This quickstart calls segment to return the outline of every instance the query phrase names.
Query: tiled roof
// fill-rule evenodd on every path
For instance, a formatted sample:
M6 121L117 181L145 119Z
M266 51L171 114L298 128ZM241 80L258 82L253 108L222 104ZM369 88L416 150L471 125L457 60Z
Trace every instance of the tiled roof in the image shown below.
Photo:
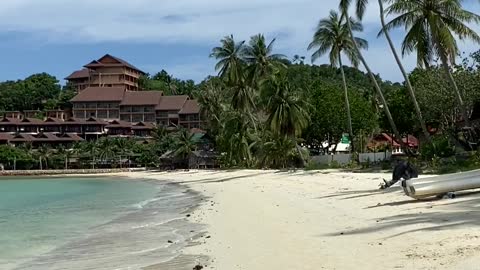
M23 119L19 122L16 124L21 125L40 125L44 123L45 122L39 119L33 118L25 118Z
M115 121L111 121L106 127L107 128L131 128L132 126L132 124L128 122L119 120L113 120Z
M65 80L69 80L78 79L88 78L89 76L89 70L87 69L81 69L83 70L78 70L73 72L72 74L65 78Z
M9 141L14 142L61 142L59 141L65 142L82 141L83 139L77 135L75 134L69 133L61 135L58 136L52 133L42 133L37 135L23 134L18 134L12 137Z
M132 129L137 130L149 130L154 129L155 126L151 123L144 122L140 122L132 126Z
M159 91L127 91L120 105L157 105L159 104L163 94L163 92Z
M13 136L7 133L0 133L0 141L10 141L13 137Z
M0 124L3 125L17 125L21 120L17 118L9 118L5 117L1 119L0 120Z
M97 60L95 60L85 66L85 67L92 68L107 66L125 66L138 71L144 74L144 72L139 69L121 58L115 57L109 54L107 54L101 58Z
M200 112L200 108L198 102L195 100L187 100L184 105L182 109L180 110L179 114L197 114Z
M89 87L84 90L75 96L71 101L74 102L81 102L112 101L116 101L120 102L123 98L125 93L125 87Z
M184 95L182 96L162 96L162 97L159 104L157 105L156 110L160 110L165 111L172 110L172 111L176 110L180 111L188 99L188 96Z

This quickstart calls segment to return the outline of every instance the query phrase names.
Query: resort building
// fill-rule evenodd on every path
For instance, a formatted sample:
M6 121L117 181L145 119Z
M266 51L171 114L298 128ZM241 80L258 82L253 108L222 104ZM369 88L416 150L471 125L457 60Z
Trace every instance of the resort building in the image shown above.
M106 55L85 65L83 69L75 71L72 74L65 78L72 86L76 90L80 92L89 87L122 87L130 91L138 91L139 89L138 81L141 76L145 74L144 72L122 59L106 54Z
M48 144L66 144L83 140L94 140L104 136L140 138L145 141L150 138L153 130L158 126L164 126L171 130L182 128L188 129L195 133L202 132L203 124L198 103L185 95L173 96L164 96L163 91L139 91L138 80L144 73L126 61L107 54L103 57L86 65L84 69L75 72L65 79L78 90L77 95L71 99L73 109L63 110L8 112L0 113L0 144L18 144L29 142L33 145Z
M73 103L73 117L79 119L95 118L104 121L113 121L117 120L124 123L138 123L140 122L156 124L160 126L175 127L181 127L189 129L196 128L202 128L202 121L200 115L200 109L196 100L191 100L187 95L175 96L164 96L162 91L127 91L120 87L111 87L107 88L93 87L89 87L81 92L70 101Z

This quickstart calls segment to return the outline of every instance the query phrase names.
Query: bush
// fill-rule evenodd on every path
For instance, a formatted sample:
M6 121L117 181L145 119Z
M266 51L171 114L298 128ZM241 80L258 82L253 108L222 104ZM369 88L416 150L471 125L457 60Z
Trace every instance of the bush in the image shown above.
M451 157L455 155L455 145L451 141L448 136L444 135L432 137L432 143L428 144L424 144L421 150L421 155L424 160L431 161L435 158L444 158Z

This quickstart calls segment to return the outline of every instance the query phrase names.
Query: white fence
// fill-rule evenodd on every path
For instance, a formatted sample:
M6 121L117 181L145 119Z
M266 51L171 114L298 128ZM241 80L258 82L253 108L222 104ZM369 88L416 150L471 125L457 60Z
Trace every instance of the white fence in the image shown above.
M340 165L345 165L351 162L352 158L352 154L336 154L334 155L329 155L313 156L312 159L315 163L326 165L332 164L334 162ZM363 153L359 154L359 159L360 163L375 163L390 159L392 155L391 152L379 152L377 153Z

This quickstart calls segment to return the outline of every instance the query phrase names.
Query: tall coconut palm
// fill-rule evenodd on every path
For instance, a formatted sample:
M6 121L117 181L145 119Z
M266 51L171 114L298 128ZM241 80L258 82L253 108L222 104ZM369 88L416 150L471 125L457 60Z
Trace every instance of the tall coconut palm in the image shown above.
M430 135L428 131L419 105L417 101L413 87L411 83L408 75L403 65L391 38L389 32L385 28L386 24L385 22L385 18L383 2L384 0L378 0L382 29L381 34L384 34L386 38L393 55L402 74L404 78L406 86L415 109L419 123L423 132L425 139L430 143Z
M461 0L395 0L387 10L387 15L399 15L383 27L384 32L402 26L406 28L407 32L402 45L402 51L404 55L416 51L417 53L417 62L419 66L428 66L435 55L441 59L443 68L455 92L458 104L466 124L469 125L469 118L462 95L455 81L450 68L450 64L454 64L459 51L455 35L461 40L470 39L480 44L480 36L473 30L466 25L466 23L480 22L480 16L463 9Z
M320 21L318 25L312 41L308 48L310 50L315 49L315 51L312 55L312 62L316 61L320 57L328 53L331 65L335 67L339 66L342 76L347 114L349 133L352 139L354 135L353 130L347 84L343 67L342 57L342 53L345 54L352 64L356 67L358 67L359 61L357 52L350 36L347 24L342 22L337 12L332 10L329 17ZM362 31L363 27L360 22L358 22L352 18L350 18L350 23L353 31ZM355 41L360 49L368 49L368 43L366 40L355 37Z
M262 83L262 91L266 93L263 95L268 97L265 110L268 115L266 125L273 134L279 136L283 136L291 138L295 143L298 152L303 162L304 162L302 151L298 145L297 139L308 125L310 120L308 109L310 105L298 96L298 90L293 88L288 81L283 75L277 75Z
M268 45L265 38L263 34L258 34L251 37L248 46L246 46L244 55L246 63L248 64L248 74L249 82L253 85L257 84L268 75L273 73L274 70L279 67L285 67L279 60L286 59L286 56L281 54L273 54L273 47L276 40L277 39L273 39Z
M371 69L367 63L360 50L360 48L356 42L352 42L357 53L360 61L366 70L381 102L383 106L383 109L393 132L398 141L403 149L407 150L408 148L402 140L400 134L394 121L387 103L383 93L377 80ZM369 0L340 0L339 7L342 13L342 18L350 18L349 13L349 9L353 1L357 2L356 3L356 14L360 21L363 17ZM353 28L352 29L351 21L347 19L346 22L350 37L353 41L354 37Z
M195 134L191 133L187 130L185 129L181 129L176 135L176 148L174 152L175 157L178 157L185 161L188 167L189 161L189 159L191 155L196 148L196 142L194 138Z
M52 152L48 145L41 145L37 150L37 155L39 160L39 164L40 170L47 169L48 169L48 160ZM43 160L44 162L44 163L42 162ZM44 165L46 166L43 166Z
M233 35L224 37L221 41L221 46L213 48L210 56L220 61L215 66L215 70L219 71L219 76L227 79L232 82L235 82L239 80L241 75L241 69L244 63L244 57L243 59L245 49L244 45L245 41L235 42Z

